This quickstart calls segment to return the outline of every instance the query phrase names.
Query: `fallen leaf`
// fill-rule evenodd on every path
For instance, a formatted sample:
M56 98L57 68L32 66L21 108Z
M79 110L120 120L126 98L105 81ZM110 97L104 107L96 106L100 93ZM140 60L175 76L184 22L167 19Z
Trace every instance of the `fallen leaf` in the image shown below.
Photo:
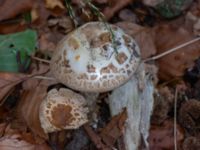
M36 150L34 149L43 150L50 150L51 148L45 143L40 144L34 143L30 143L27 141L26 140L22 134L18 131L10 128L9 124L4 131L4 133L2 137L0 139L0 149L3 150L14 150L18 149L23 150ZM27 139L27 136L26 137Z
M109 5L103 9L103 14L104 14L106 19L108 20L113 17L115 13L129 4L135 0L121 0L117 1L113 0L110 0L108 1Z
M116 116L112 117L111 121L101 130L100 136L106 145L111 146L109 147L114 147L114 145L118 139L122 136L125 128L125 124L127 117L127 112L125 108L124 111L119 114Z
M40 104L45 97L47 92L47 88L49 87L39 84L33 89L31 90L24 90L22 95L21 100L18 106L18 110L19 114L23 120L25 120L26 123L33 133L43 138L47 139L48 137L44 132L41 126L39 118L39 110Z
M197 131L199 130L200 122L199 120L200 116L200 101L192 99L190 100L189 100L185 102L181 105L181 107L179 111L179 117L178 117L180 122L182 126L186 128L191 130L192 131Z
M173 79L173 78L182 76L187 68L189 68L193 66L195 60L199 57L200 53L200 42L195 42L197 43L194 43L179 49L179 50L167 55L163 57L158 60L159 67L159 71L158 74L160 79L163 80L168 80ZM155 43L158 53L162 53L179 45L189 41L190 40L194 39L194 38L193 34L186 30L183 26L184 22L177 20L175 20L175 21L168 24L160 25L155 29L155 34L156 32L155 39Z
M7 97L7 93L13 88L14 88L14 86L21 82L25 79L27 78L27 76L23 74L18 74L10 73L0 72L0 90L1 88L0 97L0 104L1 106L4 101L3 100Z
M6 34L18 32L23 31L27 28L27 24L24 24L26 23L22 20L19 22L13 23L11 23L7 22L9 23L3 22L5 23L0 23L0 34Z
M170 150L174 149L174 133L173 128L174 130L174 125L173 121L169 120L165 120L160 126L156 125L152 125L150 129L149 136L149 141L150 149L155 150L161 150L165 149L166 150ZM184 135L183 130L177 123L177 133L176 131L177 139L177 146L180 147L181 145L182 140L184 139Z
M58 7L64 9L65 8L63 4L60 0L45 0L46 6L46 7L50 9L55 9L53 8Z
M0 70L2 71L13 72L17 72L26 70L30 63L30 59L29 56L35 51L37 35L36 31L32 30L25 30L27 31L12 34L4 35L0 35Z
M200 149L200 138L191 136L192 137L188 137L184 140L183 144L182 148L183 146L183 150L196 150Z
M45 139L48 139L48 135L44 133L44 131L41 126L41 124L39 118L39 108L41 103L44 99L46 96L48 87L51 85L56 83L56 81L52 80L53 81L45 80L39 80L37 83L31 84L36 79L30 79L24 82L23 87L28 87L23 90L23 92L20 102L19 102L17 110L18 114L31 130L34 135L35 133L35 135Z
M122 9L119 13L119 18L123 21L135 23L137 19L136 14L134 14L132 10L128 9Z
M14 73L0 72L0 90L1 88L0 97L0 105L2 105L9 91L13 89L11 88L14 88L14 86L29 78L30 78L36 75L41 75L45 73L49 70L49 67L44 65L40 65L39 71L38 69L33 70L32 73L33 74L26 74Z
M113 150L111 148L107 146L101 141L101 137L96 133L95 133L91 127L87 124L86 124L83 126L84 128L91 140L95 145L97 149L109 150Z
M18 0L17 2L14 0L1 0L0 5L0 21L12 18L26 11L30 11L32 9L34 2L34 0Z
M156 52L156 50L153 38L154 36L154 31L153 31L149 28L140 26L136 24L129 22L119 22L115 24L120 27L128 34L134 39L135 39L139 46L141 51L141 57L144 58L150 57L150 56L155 54Z

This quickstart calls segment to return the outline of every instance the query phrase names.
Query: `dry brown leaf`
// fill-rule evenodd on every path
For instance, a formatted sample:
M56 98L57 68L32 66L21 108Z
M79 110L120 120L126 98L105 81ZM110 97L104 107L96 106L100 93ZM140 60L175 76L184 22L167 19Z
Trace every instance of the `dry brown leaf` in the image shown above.
M110 6L108 6L103 10L103 14L104 14L106 19L108 20L114 16L116 12L123 8L132 2L134 0L117 0L119 1L114 0L110 0L108 1L109 5Z
M27 24L24 24L26 23L22 20L21 22L11 23L5 23L5 22L1 24L0 25L0 34L7 34L11 33L18 32L25 30L27 26Z
M196 150L200 149L200 138L191 136L192 137L188 137L184 140L183 144L182 148L183 146L183 150Z
M179 111L179 120L182 126L186 128L191 130L192 131L198 131L199 129L200 124L199 120L200 116L200 101L192 99L193 100L189 100L185 102L181 105L181 107Z
M0 72L0 90L1 88L0 97L0 105L2 105L3 101L6 97L9 92L10 91L18 84L25 80L34 76L39 75L46 73L49 69L49 67L45 65L40 65L39 71L38 69L34 69L32 72L32 74L28 74L14 73Z
M123 9L119 12L119 15L118 15L121 20L123 21L135 23L137 21L137 17L135 13L133 13L133 11L129 9L125 9L127 8Z
M145 58L150 57L150 56L155 54L156 52L155 44L154 43L153 39L154 35L154 31L153 31L149 28L143 27L133 23L129 22L118 22L116 25L120 27L128 34L134 38L137 42L141 50L141 54L142 58Z
M11 91L14 87L16 85L21 82L27 78L27 75L23 74L19 74L11 73L0 72L0 90L1 88L0 97L0 105L2 105L3 101L8 95L9 91Z
M6 123L1 123L0 126L0 138L3 136L7 125Z
M49 137L46 135L41 127L41 126L39 118L39 108L42 101L45 97L47 93L47 90L48 86L43 84L43 82L40 82L31 89L29 90L24 90L22 95L21 100L18 106L18 110L19 116L23 119L34 134L46 139Z
M158 60L159 66L159 75L160 79L169 80L174 78L175 77L182 76L184 73L185 69L190 67L193 66L194 62L200 55L200 42L196 42L196 43L191 44L180 49L170 54L165 56ZM161 53L166 51L179 45L189 41L189 40L194 39L194 37L192 33L187 30L183 27L184 22L177 20L178 21L175 21L170 24L166 24L158 26L155 30L156 35L155 38L155 42L157 49L158 53Z
M23 12L31 10L32 7L34 3L34 0L18 0L16 3L16 0L1 0L0 5L0 21L12 18Z
M105 143L109 146L113 148L116 141L117 140L122 136L125 128L125 122L127 118L127 113L126 109L123 109L125 110L116 116L112 117L111 121L106 125L107 126L103 128L100 134L100 136L104 142Z
M150 149L155 150L170 150L174 149L174 133L173 128L174 130L174 125L173 121L169 120L165 120L164 123L159 126L157 125L152 125L150 131L149 139ZM180 146L183 139L184 139L184 135L183 130L177 123L177 130L176 135L177 133L177 144L178 148Z
M111 148L107 146L101 141L101 137L93 131L91 127L87 124L86 124L83 126L84 128L91 140L95 145L97 149L107 150L111 150Z
M54 7L60 7L58 8L64 9L65 8L63 4L60 0L45 0L45 3L47 4L45 4L47 8L52 9L56 8Z
M0 139L0 149L3 150L14 150L18 149L23 150L36 150L34 149L43 150L50 150L50 147L46 145L48 144L43 143L41 144L37 144L33 141L32 143L29 142L31 137L30 136L32 135L29 135L29 138L27 133L26 136L22 134L18 131L10 128L9 124L4 130L4 134L3 135ZM26 139L27 137L29 140L28 142Z
M41 29L40 33L39 42L39 47L41 51L46 52L54 52L56 48L56 44L64 37L64 34L62 34L58 31L56 29L52 31L53 30L45 29L43 32Z

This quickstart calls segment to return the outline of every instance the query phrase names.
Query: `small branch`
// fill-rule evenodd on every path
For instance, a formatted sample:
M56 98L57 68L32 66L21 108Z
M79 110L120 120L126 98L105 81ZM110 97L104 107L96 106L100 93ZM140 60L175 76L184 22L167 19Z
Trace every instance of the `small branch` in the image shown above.
M39 76L33 76L33 78L37 79L50 80L57 80L55 78L51 77Z
M150 58L148 58L142 61L145 62L146 62L159 59L169 54L181 49L182 48L189 45L194 43L200 40L200 37L198 37L196 38L191 40L176 47L168 50L162 53Z
M32 59L42 62L50 64L50 61L45 59L43 59L33 56L31 56Z

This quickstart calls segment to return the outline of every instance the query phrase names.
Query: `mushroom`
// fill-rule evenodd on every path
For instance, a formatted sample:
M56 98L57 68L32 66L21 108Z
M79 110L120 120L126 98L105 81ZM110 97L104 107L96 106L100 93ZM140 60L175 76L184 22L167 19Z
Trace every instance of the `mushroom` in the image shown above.
M48 133L58 131L64 129L76 129L88 121L87 116L88 109L86 107L86 101L83 96L72 91L68 89L62 88L58 89L60 90L54 89L50 90L47 95L45 99L46 100L43 100L40 106L39 114L39 118L41 123L41 125L45 133Z
M70 33L58 44L55 52L52 57L50 67L52 73L57 80L73 90L79 91L83 94L87 101L88 108L92 114L89 116L95 116L94 111L97 97L98 93L113 90L115 96L111 96L117 101L111 108L114 100L109 99L109 103L111 112L120 112L121 108L127 107L128 114L127 129L125 135L126 146L128 150L135 150L139 144L142 136L146 144L147 141L149 123L153 102L153 85L150 78L146 76L144 69L144 64L140 65L141 63L140 50L137 44L133 38L126 34L118 27L113 25L109 25L111 32L105 25L103 22L89 22ZM145 90L139 89L141 79ZM136 115L138 121L133 125L134 120ZM133 137L132 133L137 132L136 137ZM146 102L151 103L146 107ZM135 73L137 77L133 77ZM141 120L143 124L139 124ZM92 118L93 122L96 119ZM120 97L124 96L124 98Z
M122 31L118 26L110 25L111 29L115 35L114 39L115 49L113 45L113 40L111 32L110 33L103 22L90 22L78 28L74 31L69 34L59 43L55 52L53 56L52 56L50 68L54 76L58 81L71 88L78 91L87 92L105 92L113 89L123 84L130 79L130 78L134 73L139 65L140 61L140 51L134 39L129 36Z

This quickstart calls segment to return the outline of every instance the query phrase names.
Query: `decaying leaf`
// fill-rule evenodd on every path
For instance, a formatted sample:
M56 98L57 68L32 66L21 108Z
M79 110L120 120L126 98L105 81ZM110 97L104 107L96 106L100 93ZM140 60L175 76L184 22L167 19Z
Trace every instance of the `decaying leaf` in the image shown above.
M4 101L5 99L8 95L9 91L11 91L14 86L27 79L32 77L36 75L40 75L46 73L48 70L49 69L48 66L42 65L41 65L39 70L37 69L33 70L32 73L33 74L26 74L12 73L0 72L0 90L1 88L0 97L0 105L4 104L3 103L3 99Z
M184 150L196 150L200 148L200 138L191 136L191 137L186 138L183 143L183 147L182 145L183 149Z
M36 150L34 149L41 150L50 150L50 148L47 144L43 143L39 144L35 143L32 136L28 133L23 133L25 134L20 133L20 131L16 130L10 128L10 125L9 125L5 128L1 128L2 132L4 133L2 137L0 137L0 149L3 150L14 150L18 149L25 150Z
M13 87L27 78L27 76L23 74L18 74L10 73L0 72L0 90L1 88L0 97L0 105L2 105L3 101L8 95L7 95L10 90L12 90L12 88L15 88Z
M164 123L159 126L155 125L152 125L150 131L149 139L150 149L155 150L159 150L163 149L170 150L174 149L174 125L173 121L169 120L165 120ZM180 147L181 143L184 138L184 135L183 130L177 123L177 133L176 131L177 139L177 146Z
M179 50L172 53L158 60L159 66L159 75L160 79L169 80L175 78L173 77L178 77L183 75L186 68L190 68L194 63L194 59L195 61L200 55L200 42L195 42L197 43L194 43L179 49ZM156 35L155 38L155 42L158 53L158 54L166 51L179 45L189 41L190 40L194 39L194 38L193 34L180 25L184 23L177 20L169 24L159 25L155 30Z
M86 124L83 126L88 135L93 143L94 143L97 149L110 150L111 150L111 148L105 145L102 141L100 136L92 130L92 128L87 124Z
M21 99L21 100L18 106L18 111L19 115L26 123L30 129L31 129L32 133L45 139L49 138L48 137L47 134L45 134L41 126L41 124L39 118L39 110L41 102L44 100L47 93L47 89L49 85L50 85L55 82L54 81L50 82L45 80L43 80L34 85L35 86L30 87L31 85L27 83L25 84L30 86L28 87L30 88L24 89ZM30 82L32 83L34 79L30 79L32 80L28 80L25 82Z
M64 9L65 8L61 1L59 0L45 0L46 6L46 7L50 9L55 9L53 8L58 7Z
M106 125L107 126L103 128L100 134L100 136L104 142L104 144L105 142L108 146L113 147L117 139L118 140L123 134L125 126L125 122L127 118L127 112L125 108L124 111L119 114L116 116L112 117L111 121Z
M113 0L109 0L109 2L108 0L109 6L106 7L103 11L104 14L107 20L108 20L113 17L115 13L132 2L134 0L121 0L117 1Z
M30 11L33 6L34 2L34 0L18 0L17 2L14 0L1 0L0 5L0 21L4 20L9 19L18 15L21 13L25 12L26 11Z
M200 116L200 101L196 100L192 100L194 99L190 100L189 100L185 102L181 105L181 107L179 111L179 120L182 126L186 128L191 130L192 131L198 131L200 126L200 120L199 122Z

